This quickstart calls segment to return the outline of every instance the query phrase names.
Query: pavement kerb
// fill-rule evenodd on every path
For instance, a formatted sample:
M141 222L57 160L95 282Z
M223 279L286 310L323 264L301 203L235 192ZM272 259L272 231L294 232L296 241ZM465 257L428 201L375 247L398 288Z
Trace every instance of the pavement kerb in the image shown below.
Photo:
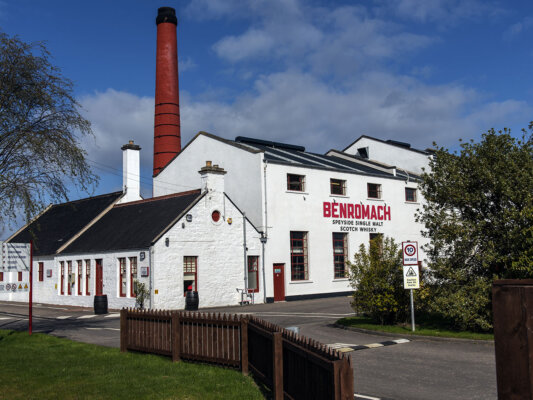
M475 339L455 338L442 337L418 335L393 333L363 329L364 328L349 327L336 323L331 325L338 328L366 334L379 336L399 338L405 338L411 341L422 340L430 341L451 342L469 342L481 344L494 345L494 340L483 340Z

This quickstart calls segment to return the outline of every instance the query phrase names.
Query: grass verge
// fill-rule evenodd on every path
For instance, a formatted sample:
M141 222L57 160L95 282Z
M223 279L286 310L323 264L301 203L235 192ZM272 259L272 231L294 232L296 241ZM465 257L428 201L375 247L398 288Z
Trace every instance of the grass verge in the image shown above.
M465 331L454 331L430 322L417 324L415 332L411 332L411 324L383 325L374 323L371 318L363 317L347 317L337 321L338 324L343 326L359 328L376 331L399 334L409 334L425 336L441 337L466 339L485 340L493 340L495 336L491 333L480 333Z
M34 334L30 336L25 332L0 330L0 360L1 364L0 397L12 399L188 399L263 399L261 392L252 379L243 375L237 371L211 366L182 362L174 363L168 358L151 355L132 353L122 353L117 349L75 342L42 334Z

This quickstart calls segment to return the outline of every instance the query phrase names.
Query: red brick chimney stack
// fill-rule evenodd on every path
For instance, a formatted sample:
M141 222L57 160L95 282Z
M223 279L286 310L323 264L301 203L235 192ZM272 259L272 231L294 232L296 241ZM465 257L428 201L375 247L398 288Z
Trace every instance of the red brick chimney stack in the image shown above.
M158 11L158 15L156 19L157 29L156 76L154 135L154 147L153 174L155 175L168 164L173 157L181 151L178 70L177 45L177 20L174 7L160 7Z

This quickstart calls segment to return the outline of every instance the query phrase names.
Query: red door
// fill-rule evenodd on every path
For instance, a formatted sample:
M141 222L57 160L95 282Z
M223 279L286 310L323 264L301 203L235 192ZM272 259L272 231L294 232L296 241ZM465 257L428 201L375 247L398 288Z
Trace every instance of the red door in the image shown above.
M274 290L274 301L285 301L284 276L284 264L273 264Z
M100 259L96 260L96 269L95 273L96 283L96 287L95 292L96 290L95 296L99 296L103 295L103 274L102 261L103 260Z

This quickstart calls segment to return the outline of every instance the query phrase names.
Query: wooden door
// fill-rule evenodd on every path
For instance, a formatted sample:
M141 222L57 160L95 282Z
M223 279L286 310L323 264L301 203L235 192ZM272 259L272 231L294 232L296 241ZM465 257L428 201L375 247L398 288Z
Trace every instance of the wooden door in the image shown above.
M96 281L95 296L99 296L103 295L103 272L102 261L103 260L100 259L96 260L96 266L95 277Z
M284 264L273 264L274 289L274 301L285 301L284 275Z

